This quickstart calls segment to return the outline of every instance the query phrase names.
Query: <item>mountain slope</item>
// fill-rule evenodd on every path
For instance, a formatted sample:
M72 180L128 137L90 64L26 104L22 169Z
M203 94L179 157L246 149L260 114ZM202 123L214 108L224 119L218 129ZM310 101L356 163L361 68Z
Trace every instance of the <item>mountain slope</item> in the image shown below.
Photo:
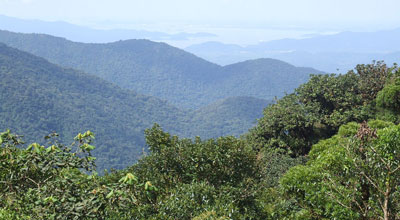
M257 68L238 68L244 71L231 73L229 72L235 68L224 67L211 63L186 52L163 43L157 43L145 40L130 40L104 44L88 44L72 42L67 40L46 35L34 34L21 34L4 31L0 31L0 41L18 49L26 51L45 58L54 63L67 67L78 69L99 76L124 88L131 89L143 94L155 96L166 100L179 107L194 109L210 104L218 100L234 96L253 96L259 98L269 99L276 96L282 96L286 92L290 92L300 84L305 82L309 74L322 72L310 68L305 72L286 63L269 60L259 60L256 64L262 66L262 72ZM279 71L290 70L291 76L299 79L288 82L286 78L278 78L279 74L288 74ZM269 86L272 81L278 84L274 89L266 89L265 86ZM247 83L242 86L243 78ZM258 91L254 88L264 88ZM255 74L259 77L252 78ZM260 62L266 62L263 64L257 64Z
M151 127L155 123L160 124L165 130L183 137L199 136L203 138L208 138L222 135L239 135L246 131L253 126L255 120L262 115L262 110L268 103L267 101L246 97L231 98L211 105L197 111L184 111L170 105L166 102L153 97L141 95L131 91L123 89L95 76L71 69L62 68L43 59L7 46L0 43L0 130L10 128L14 132L25 135L24 139L29 142L37 141L37 137L43 137L51 132L58 132L62 140L71 140L79 132L90 130L96 134L95 144L97 148L94 153L100 170L112 168L122 168L135 162L146 148L144 141L144 129Z
M0 74L1 78L0 85L0 126L2 130L9 128L18 133L25 135L25 139L30 141L37 137L44 136L53 131L59 132L65 140L71 140L77 132L82 132L89 129L93 131L96 135L97 150L95 151L100 168L110 167L121 168L135 161L141 153L144 146L143 130L149 127L155 122L159 123L168 130L180 133L174 128L183 127L178 118L184 117L184 112L156 98L140 95L120 88L99 78L69 69L64 69L50 63L45 60L0 44Z
M199 109L194 112L192 124L196 127L196 131L190 136L201 136L199 137L210 135L208 132L213 130L212 137L214 138L234 134L243 134L256 124L256 119L262 117L263 109L273 102L272 101L250 97L231 97L217 102ZM226 132L230 130L230 133Z
M307 81L310 74L314 73L315 74L320 72L312 68L296 67L288 63L274 59L262 58L263 59L250 60L226 66L223 67L223 71L226 76L223 81L223 85L227 88L233 88L226 92L231 96L241 96L245 90L245 96L259 97L270 100L274 99L277 96L287 93L291 93L294 85L299 85ZM223 88L216 87L215 90L223 92Z

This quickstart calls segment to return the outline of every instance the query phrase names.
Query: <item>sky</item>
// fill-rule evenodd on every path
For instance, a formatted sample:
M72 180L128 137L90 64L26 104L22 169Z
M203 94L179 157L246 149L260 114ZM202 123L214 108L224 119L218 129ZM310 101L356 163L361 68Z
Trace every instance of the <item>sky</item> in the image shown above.
M86 20L91 22L112 21L139 22L186 22L232 24L248 23L276 25L310 26L317 25L350 25L359 26L383 24L400 26L400 0L395 0L0 0L0 14L23 18L33 18L45 20L60 20L77 22Z
M51 21L63 21L98 28L121 28L140 29L169 32L187 31L192 32L210 32L226 37L227 43L239 43L227 38L235 35L250 39L252 41L277 39L283 37L298 37L305 34L326 33L351 30L356 31L370 31L395 28L400 27L400 0L0 0L0 15L5 15L13 17Z

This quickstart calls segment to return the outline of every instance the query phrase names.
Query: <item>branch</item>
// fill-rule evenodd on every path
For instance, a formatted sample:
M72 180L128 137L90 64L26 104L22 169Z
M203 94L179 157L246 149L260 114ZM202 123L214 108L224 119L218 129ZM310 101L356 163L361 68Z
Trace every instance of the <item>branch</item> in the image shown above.
M363 172L360 173L376 188L380 193L384 194L385 192L382 191L369 177Z
M332 187L331 186L331 190L335 191L337 193L341 196L344 197L348 197L348 195L342 194L340 190L334 188L333 186L337 184L333 181L334 180L328 178L329 182L330 182ZM327 193L329 194L327 195L329 195L334 199L341 205L346 208L352 209L351 208L350 206L347 206L340 202L339 199L332 194ZM352 200L357 206L360 210L363 210L362 206L360 204L357 200L353 199ZM338 188L337 186L336 188Z

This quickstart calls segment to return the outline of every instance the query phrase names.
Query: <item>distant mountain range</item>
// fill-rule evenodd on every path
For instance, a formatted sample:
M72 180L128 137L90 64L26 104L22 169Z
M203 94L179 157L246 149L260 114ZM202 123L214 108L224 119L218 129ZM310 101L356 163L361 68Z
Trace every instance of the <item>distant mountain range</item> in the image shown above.
M42 33L60 37L64 37L70 40L82 42L95 43L103 43L116 41L120 40L135 39L165 40L186 40L190 38L196 38L213 37L216 35L209 33L187 33L183 32L174 34L170 34L161 32L140 30L120 29L105 30L86 27L59 21L55 22L51 22L36 20L32 20L22 19L0 15L0 29L24 33Z
M70 142L77 133L92 130L96 135L95 143L97 147L95 154L99 170L114 168L122 168L136 161L146 149L143 130L158 122L166 131L185 137L200 136L204 138L216 137L222 135L238 135L244 133L256 123L255 119L262 116L262 111L271 101L262 100L249 97L235 97L227 99L195 111L189 111L181 110L157 98L138 94L132 91L123 89L98 77L71 69L66 69L50 63L44 59L9 47L0 43L0 130L4 131L6 127L19 134L23 134L26 142L37 141L37 137L43 137L51 132L57 131L61 136L61 140Z
M400 59L400 28L397 29L372 32L346 32L330 35L321 35L303 39L285 39L270 41L244 47L237 45L229 44L225 44L218 42L208 42L187 47L186 50L203 58L222 65L234 63L245 60L264 57L279 59L298 66L309 66L329 72L337 72L337 68L342 72L346 72L360 63L369 63L373 60L384 60L390 64Z
M55 64L80 70L98 76L123 88L130 89L142 94L154 96L165 100L179 107L187 109L197 109L222 99L239 96L249 96L269 100L279 97L291 92L300 84L306 82L310 74L317 74L323 72L310 68L300 68L278 60L270 59L261 59L248 61L225 66L220 66L207 61L187 52L163 43L157 43L146 40L129 40L103 44L90 44L73 42L65 39L41 34L24 34L5 31L0 31L0 41L8 45L44 58Z

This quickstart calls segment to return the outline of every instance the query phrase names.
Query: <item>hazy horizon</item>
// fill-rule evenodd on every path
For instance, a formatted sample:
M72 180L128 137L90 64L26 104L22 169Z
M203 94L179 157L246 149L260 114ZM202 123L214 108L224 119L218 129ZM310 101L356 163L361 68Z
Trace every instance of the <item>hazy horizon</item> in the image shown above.
M287 38L301 38L308 35L337 33L343 31L374 31L400 27L400 13L396 13L400 7L400 1L392 0L356 0L352 1L336 0L321 1L313 0L297 1L293 0L275 1L249 0L205 0L201 1L185 0L177 0L163 1L157 0L139 1L117 0L113 1L99 0L88 0L84 1L72 0L67 1L61 0L0 0L0 14L11 17L49 21L63 21L69 23L97 29L132 29L172 33L187 32L191 33L204 32L219 35L215 37L191 40L186 42L180 41L164 41L175 46L182 47L207 41L217 41L242 45L254 44L259 42Z

